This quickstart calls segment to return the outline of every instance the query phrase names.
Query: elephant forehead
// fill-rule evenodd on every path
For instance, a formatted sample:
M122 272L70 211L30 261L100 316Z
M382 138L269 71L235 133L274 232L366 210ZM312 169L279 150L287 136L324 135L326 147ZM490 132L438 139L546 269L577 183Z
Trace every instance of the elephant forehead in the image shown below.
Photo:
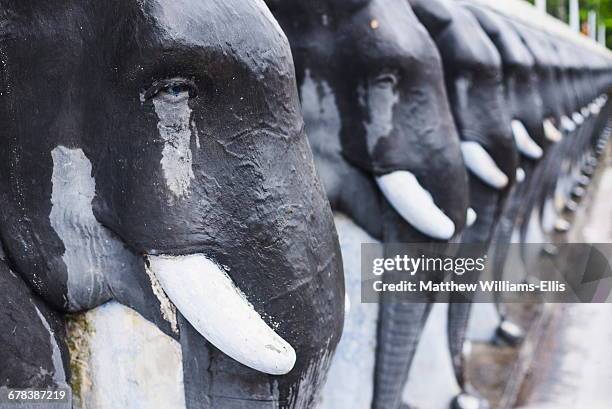
M476 17L483 28L495 44L500 54L505 65L511 65L531 68L534 63L534 59L529 52L516 31L500 17L492 12L474 6L468 5L467 7Z
M558 62L558 58L551 48L546 42L541 33L538 33L525 26L520 25L517 23L512 23L516 31L516 32L520 34L528 49L535 60L535 64L544 67L555 66Z
M465 9L457 5L453 5L453 22L439 39L442 54L445 60L448 55L452 59L454 63L462 63L468 66L476 66L498 68L501 66L501 58L495 47L480 27L476 19Z
M162 0L157 0L144 10L145 14L150 14L157 31L163 38L189 46L218 48L224 53L230 54L247 63L262 64L287 64L291 59L289 43L280 27L263 2L259 0L253 1L232 0L226 1Z
M374 0L348 20L342 30L342 36L356 43L358 49L361 53L369 56L373 59L380 58L384 61L389 58L401 59L411 64L418 64L435 56L434 45L424 27L420 24L409 5L406 1L392 1Z

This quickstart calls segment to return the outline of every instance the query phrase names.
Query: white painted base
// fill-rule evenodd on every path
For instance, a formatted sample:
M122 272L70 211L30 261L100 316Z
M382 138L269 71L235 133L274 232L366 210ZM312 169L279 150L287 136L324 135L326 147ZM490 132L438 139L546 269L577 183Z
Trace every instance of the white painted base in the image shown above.
M494 303L477 303L473 305L468 326L467 339L474 342L490 342L495 337L495 333L501 321L501 318Z
M78 325L71 325L73 331L69 334L78 346L77 355L71 350L74 368L75 359L80 360L77 364L81 369L75 378L77 383L74 408L87 409L168 409L185 409L181 347L178 342L164 334L155 326L134 311L115 302L110 302L79 316Z
M335 214L335 222L339 237L344 264L344 268L347 296L350 300L347 304L347 313L345 317L344 332L332 361L326 384L323 391L320 409L370 409L373 393L373 379L374 373L378 304L361 304L361 243L375 243L376 241L344 215Z

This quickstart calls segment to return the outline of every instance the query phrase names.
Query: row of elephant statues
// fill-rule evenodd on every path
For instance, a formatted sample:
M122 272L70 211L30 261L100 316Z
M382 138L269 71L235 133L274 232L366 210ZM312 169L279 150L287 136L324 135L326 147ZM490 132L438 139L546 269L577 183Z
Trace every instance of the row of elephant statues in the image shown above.
M432 303L392 303L383 293L378 304L359 303L359 243L366 242L447 244L544 240L553 231L566 229L559 212L576 206L604 148L612 59L603 48L515 13L501 11L484 0L266 0L46 0L0 0L0 121L3 129L0 150L0 392L13 388L71 388L74 407L97 409L167 408L178 409L396 409L408 407L407 380L417 376L436 386L437 373L418 373L412 364ZM467 303L450 303L445 333L455 386L451 403L456 409L489 407L466 380L463 350L471 308ZM497 333L511 343L520 340L521 329L507 320L499 306ZM490 265L503 266L506 254L500 246Z

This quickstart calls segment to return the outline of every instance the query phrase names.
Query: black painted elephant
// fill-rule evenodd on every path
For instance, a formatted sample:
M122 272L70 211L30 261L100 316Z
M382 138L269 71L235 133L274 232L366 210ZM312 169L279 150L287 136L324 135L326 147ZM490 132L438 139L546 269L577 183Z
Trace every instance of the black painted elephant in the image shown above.
M517 240L516 228L523 218L524 204L531 189L539 189L538 183L534 183L533 176L545 153L553 142L547 140L544 122L543 103L538 86L539 78L535 69L535 59L509 21L491 10L471 2L464 2L466 6L478 21L499 52L502 61L505 98L512 120L512 131L519 155L519 168L517 172L517 183L510 194L498 224L496 225L492 240L493 244L490 254L490 267L495 279L501 280L512 239ZM496 333L500 341L516 344L521 340L523 333L515 324L507 320L503 305L498 305L499 315Z
M454 118L459 131L463 156L470 173L470 205L478 215L476 223L464 232L462 238L467 256L475 257L473 244L479 244L485 252L503 208L505 200L515 180L518 158L516 145L512 135L511 112L505 100L502 61L499 53L474 16L464 7L453 1L410 0L413 9L436 43L441 55L445 73L446 85ZM463 348L470 311L470 303L454 302L450 306L449 334L455 375L461 388L469 392L471 388L465 374ZM476 396L476 392L459 395L453 404L457 407L486 407L487 403Z
M317 165L333 209L347 215L372 236L384 242L444 243L458 238L465 224L467 211L467 178L460 150L459 140L446 95L440 58L433 42L405 0L389 1L279 1L268 2L289 38L295 61L306 127ZM379 307L378 334L376 341L376 363L368 382L374 382L371 394L361 393L374 408L398 408L412 361L431 303L402 304L389 293L383 293ZM353 402L352 397L343 399L331 397L327 400L353 407L369 407L368 402ZM349 334L346 348L354 348L369 341L356 339ZM342 384L348 391L353 382L346 380Z
M17 305L21 313L2 310L2 329L19 331L25 320L41 320L32 324L30 336L2 337L1 356L12 365L0 365L0 381L7 387L48 386L69 380L62 330L54 330L60 319L42 307L43 303L56 311L78 313L115 300L136 311L181 345L183 375L167 380L184 384L182 403L188 408L310 408L314 403L342 329L344 296L341 260L330 208L316 175L300 112L292 58L287 40L263 2L225 1L40 1L0 1L2 67L0 85L0 113L4 142L0 148L1 242L7 257L1 268L4 304ZM60 346L44 347L52 333ZM21 352L25 347L36 352L29 356ZM79 345L71 344L71 353L78 353ZM16 276L35 292L32 296ZM41 371L47 371L43 381L37 382Z

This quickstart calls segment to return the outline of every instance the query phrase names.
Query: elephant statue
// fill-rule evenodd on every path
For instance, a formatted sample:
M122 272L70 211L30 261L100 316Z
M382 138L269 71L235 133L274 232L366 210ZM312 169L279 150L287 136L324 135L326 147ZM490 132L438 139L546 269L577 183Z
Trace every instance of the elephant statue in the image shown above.
M448 103L440 57L433 42L405 0L338 1L280 1L269 0L268 4L288 36L293 51L307 133L314 153L315 161L336 217L345 260L346 282L355 283L344 333L323 398L323 408L397 408L401 403L412 360L431 306L431 300L421 303L404 303L383 292L379 304L358 304L360 273L348 263L360 254L358 241L392 243L430 243L434 246L443 246L459 237L467 217L467 177L460 150L459 140ZM356 365L354 355L360 355L360 362ZM353 366L360 369L346 373ZM377 337L370 333L377 328Z
M0 120L3 130L0 194L3 201L0 232L3 254L0 280L12 291L3 291L2 325L16 336L2 336L1 356L0 379L5 387L41 387L76 382L75 399L82 407L122 408L140 395L148 397L147 407L166 407L153 390L139 390L151 377L172 383L179 389L172 408L310 408L316 401L342 330L344 304L342 264L331 210L317 176L303 126L291 54L287 39L262 1L223 0L39 2L2 0L2 67ZM143 340L143 345L112 345L123 329ZM102 344L111 359L102 362L87 354ZM129 347L136 364L112 360ZM130 365L155 372L131 373L129 381L113 375L130 373ZM169 355L145 353L151 340ZM105 374L104 394L97 390L96 372ZM68 355L86 366L70 372ZM66 319L72 332L65 337L62 320ZM21 327L31 321L29 334Z
M361 257L365 242L375 244L382 258L403 255L393 243L419 244L418 256L450 252L459 257L482 257L491 250L490 269L501 279L509 241L540 242L571 227L563 215L578 208L608 139L608 94L612 81L609 54L542 15L543 23L516 14L523 7L484 0L154 0L62 1L0 0L0 122L5 142L0 148L0 367L0 396L17 387L68 391L67 399L51 407L89 409L330 409L489 408L467 375L464 349L472 303L460 293L441 304L433 291L410 301L392 292L380 292L378 302L361 302ZM496 334L512 344L524 335L499 305ZM525 246L522 255L525 265L541 249ZM397 276L393 270L382 278L391 284ZM446 279L440 271L432 272L434 282Z
M460 135L463 156L470 175L470 206L479 214L475 224L465 231L462 238L466 255L473 257L475 252L485 253L503 209L505 201L515 181L518 162L517 148L512 133L512 113L506 103L504 92L504 74L501 56L477 20L468 9L456 2L443 0L410 0L413 9L436 43L443 62L446 84L454 119ZM469 302L450 302L449 332L452 336L450 343L455 374L460 387L467 392L458 396L453 403L454 407L488 407L487 403L472 389L465 375L463 348L471 307Z
M526 196L532 187L532 176L549 145L545 135L543 120L543 102L537 86L539 79L535 70L535 59L518 34L508 21L493 11L473 3L465 2L465 5L475 17L500 54L503 70L505 95L512 119L512 131L520 157L520 166L517 173L517 183L509 196L502 214L493 234L493 245L490 252L490 267L496 280L501 280L512 240L517 241L516 225L523 219L522 211ZM518 343L523 335L522 330L507 319L502 305L498 304L496 310L488 313L481 312L475 317L493 316L492 329L484 327L477 335L482 339L490 339L495 337L500 341L512 344ZM478 304L474 309L490 309L492 305Z

